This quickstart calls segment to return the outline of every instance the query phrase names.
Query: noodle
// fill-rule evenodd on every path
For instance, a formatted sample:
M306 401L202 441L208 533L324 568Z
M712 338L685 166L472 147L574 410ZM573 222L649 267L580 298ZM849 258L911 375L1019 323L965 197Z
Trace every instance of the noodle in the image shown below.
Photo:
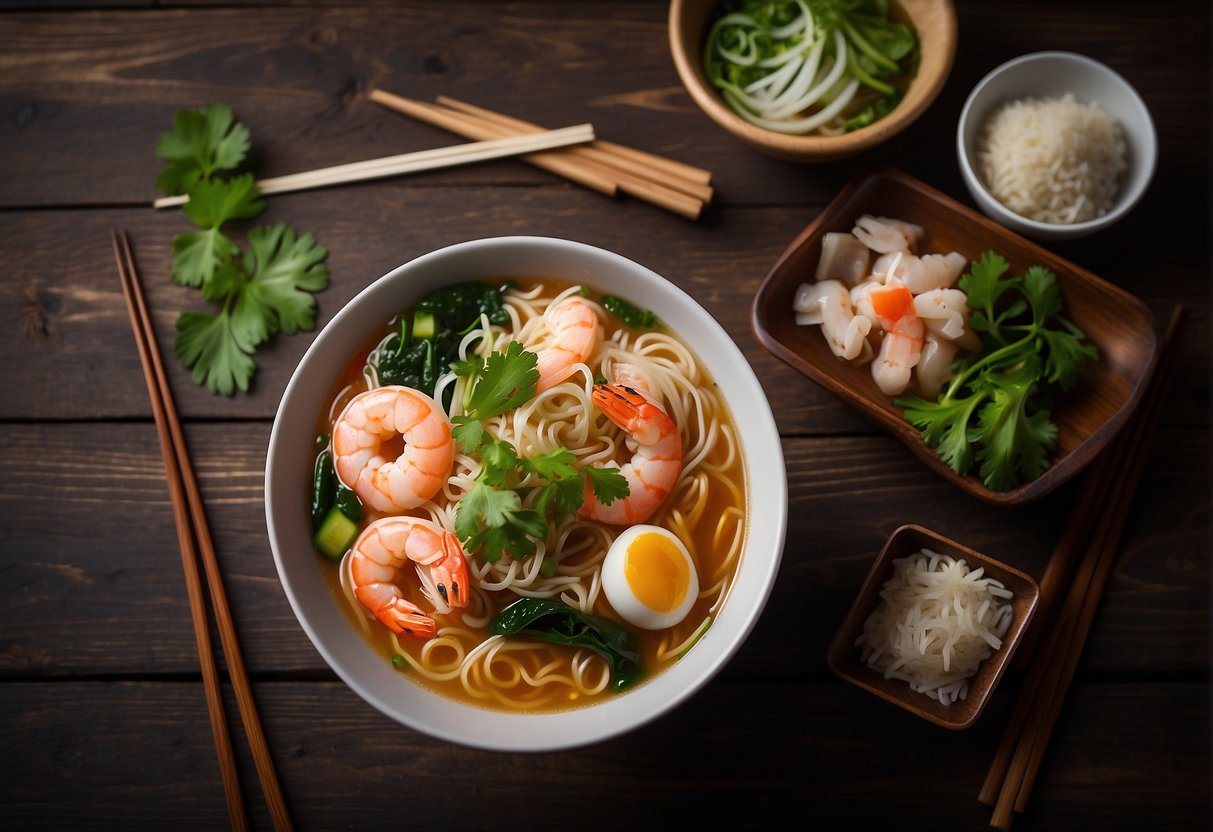
M681 433L684 465L677 483L648 522L671 530L685 545L701 578L700 590L690 614L680 624L662 631L636 633L651 678L697 642L727 596L738 566L746 530L746 487L737 434L721 394L689 347L669 330L635 331L623 325L597 301L583 297L605 330L595 349L565 380L503 415L483 420L484 431L496 439L511 442L521 459L568 448L579 467L630 459L625 436L591 401L595 382L612 377L618 365L627 365L648 382L650 398L660 402ZM487 624L514 600L525 597L558 599L578 611L616 619L602 592L601 565L611 544L622 530L572 514L564 515L528 557L516 560L507 555L492 563L469 554L470 605L452 616L425 569L416 570L420 578L402 589L439 625L432 639L398 638L369 614L353 594L348 551L332 580L333 589L370 642L402 668L409 677L447 695L490 708L513 711L557 710L585 705L611 692L611 671L606 661L594 651L521 637L488 636ZM491 325L486 316L458 341L460 358L504 350L514 340L537 352L552 340L543 314L550 305L583 292L580 286L530 280L502 297L509 324ZM436 495L412 512L453 532L458 501L472 489L482 466L477 457L457 452L452 472ZM364 388L379 384L376 364L391 334L376 339L363 366L351 367L338 385L323 431L327 433L346 402ZM449 403L448 416L459 416L468 394L466 379L446 373L435 387L434 400ZM523 489L522 508L535 508L540 489ZM524 479L522 486L542 484Z

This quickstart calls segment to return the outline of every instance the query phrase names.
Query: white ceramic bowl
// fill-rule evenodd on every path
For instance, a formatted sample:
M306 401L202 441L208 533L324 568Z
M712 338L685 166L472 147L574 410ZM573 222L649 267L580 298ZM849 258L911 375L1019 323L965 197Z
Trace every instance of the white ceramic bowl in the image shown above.
M969 191L980 210L999 223L1026 237L1047 241L1079 238L1106 229L1121 219L1139 202L1153 177L1157 156L1157 138L1152 118L1142 98L1126 79L1102 63L1075 53L1055 51L1027 54L1006 62L986 75L971 92L962 109L958 124L957 147L960 169ZM1128 169L1113 208L1103 216L1088 221L1069 224L1053 224L1028 219L1008 209L987 189L978 172L976 145L983 123L1004 102L1026 98L1058 98L1068 92L1080 103L1096 102L1104 111L1119 121L1123 129L1128 151Z
M288 383L273 425L266 463L265 498L267 529L280 579L298 620L323 658L356 693L388 716L409 727L447 741L485 749L520 752L550 751L586 745L628 732L670 711L705 685L739 649L764 608L779 568L786 530L787 486L781 443L765 393L732 337L686 293L654 272L616 254L581 243L552 238L513 236L477 240L445 247L399 266L363 290L317 335ZM451 283L511 276L559 277L623 296L653 311L688 342L724 392L740 435L749 488L746 536L739 574L714 624L684 659L626 692L584 708L548 714L505 713L468 706L426 690L392 668L351 625L326 585L321 560L312 547L307 496L315 428L332 384L367 335L431 290Z

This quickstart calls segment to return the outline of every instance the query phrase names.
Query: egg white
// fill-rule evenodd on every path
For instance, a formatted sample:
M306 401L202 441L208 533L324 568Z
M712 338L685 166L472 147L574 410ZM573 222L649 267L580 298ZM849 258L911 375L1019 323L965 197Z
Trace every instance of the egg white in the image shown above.
M643 524L633 526L621 533L610 548L602 564L601 575L603 591L614 610L627 622L642 629L653 630L669 628L679 623L686 617L698 596L699 582L695 565L686 547L678 537L666 529L657 526ZM657 534L671 542L684 559L688 571L684 597L676 607L668 611L657 610L648 606L635 595L625 573L625 564L629 548L638 537L650 533Z

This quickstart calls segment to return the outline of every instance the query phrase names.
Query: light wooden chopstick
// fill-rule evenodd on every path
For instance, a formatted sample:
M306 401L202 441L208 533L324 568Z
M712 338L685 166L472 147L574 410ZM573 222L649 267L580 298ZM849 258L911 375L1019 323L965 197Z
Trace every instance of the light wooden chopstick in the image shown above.
M226 721L215 656L209 632L206 602L199 573L198 553L201 549L206 582L236 700L264 795L275 830L291 830L292 824L259 718L226 597L203 506L143 294L128 235L114 231L112 237L120 277L155 418L173 506L188 595L215 742L233 830L246 830L248 826L241 795L239 777Z
M714 193L710 185L710 172L650 154L600 140L596 140L586 145L569 148L568 155L584 158L617 169L625 175L649 180L693 196L709 204ZM522 133L536 133L545 130L540 126L444 96L438 96L438 103Z
M594 139L593 127L588 123L525 135L511 135L483 141L419 151L340 165L304 172L259 180L257 186L261 194L282 193L387 177L466 164L590 142ZM154 208L164 208L183 204L189 200L186 194L158 198L153 203Z
M596 140L588 145L552 151L540 159L524 157L528 162L611 196L618 190L689 219L697 219L712 197L711 172L612 143ZM441 104L430 104L380 90L373 90L370 96L377 103L464 136L474 138L523 134L543 128L527 122L444 97Z
M1176 307L1165 334L1154 376L1134 416L1088 473L1083 492L1052 558L1075 562L1067 596L1054 599L1055 612L1043 621L1049 627L1037 652L979 796L979 800L994 807L990 826L1008 831L1014 814L1025 811L1030 794L1086 642L1108 576L1114 562L1121 533L1142 475L1151 441L1174 370L1176 333L1183 313L1182 305ZM1067 564L1054 568L1052 562L1046 576L1059 588L1067 572Z

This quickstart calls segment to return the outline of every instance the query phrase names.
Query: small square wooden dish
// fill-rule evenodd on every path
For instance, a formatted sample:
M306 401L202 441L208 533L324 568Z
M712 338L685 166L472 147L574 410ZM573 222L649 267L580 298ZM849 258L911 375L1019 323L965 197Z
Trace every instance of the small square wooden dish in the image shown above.
M1011 231L902 172L890 168L856 178L791 243L772 268L756 294L750 323L760 345L895 435L936 472L985 502L1006 505L1025 504L1050 492L1084 468L1121 428L1140 398L1157 359L1157 340L1152 313L1140 299ZM991 491L976 475L958 476L922 438L919 430L904 419L901 409L877 388L869 367L834 356L818 326L801 326L794 321L793 302L799 284L814 281L823 236L829 232L849 232L864 213L904 220L924 227L920 251L944 253L957 251L972 261L989 249L1008 259L1012 273L1019 274L1034 264L1054 271L1063 296L1063 314L1083 331L1099 348L1099 359L1085 365L1074 388L1057 395L1052 415L1059 429L1050 468L1037 478L1006 491Z
M827 657L830 668L843 679L936 724L954 730L966 729L976 722L1009 664L1035 612L1039 598L1039 586L1031 576L973 550L936 532L913 524L900 527L892 534L877 557L855 600L830 645ZM964 560L971 571L984 568L984 576L999 580L1012 594L1013 619L1003 638L1001 648L983 661L969 683L967 696L947 705L914 689L904 680L886 677L862 661L860 648L856 643L869 616L881 602L880 592L894 573L893 561L916 553L925 548L936 553Z

